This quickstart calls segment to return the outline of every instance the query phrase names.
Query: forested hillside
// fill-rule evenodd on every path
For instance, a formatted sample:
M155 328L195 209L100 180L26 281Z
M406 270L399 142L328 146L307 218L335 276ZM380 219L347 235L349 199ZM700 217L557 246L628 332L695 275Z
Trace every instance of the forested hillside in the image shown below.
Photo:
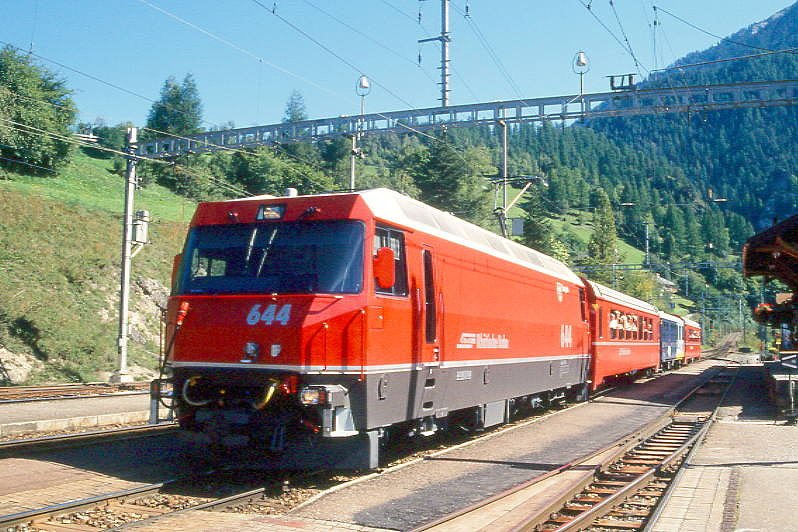
M798 211L798 109L794 107L769 108L707 112L651 117L618 118L592 121L589 126L623 145L654 151L682 169L696 190L713 190L717 197L729 198L725 209L726 224L733 232L742 222L731 213L741 215L758 230L770 225L774 218L784 218ZM690 54L677 62L666 72L658 73L639 87L667 87L730 82L798 79L798 3L776 14L765 21L753 24L707 50ZM727 59L748 56L746 59L731 61ZM782 53L770 52L788 50Z

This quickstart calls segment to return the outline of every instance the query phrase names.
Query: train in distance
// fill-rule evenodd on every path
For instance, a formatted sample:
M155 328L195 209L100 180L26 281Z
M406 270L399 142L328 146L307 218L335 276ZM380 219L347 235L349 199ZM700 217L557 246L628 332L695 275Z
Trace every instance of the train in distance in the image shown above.
M197 445L268 456L276 467L377 467L380 443L395 434L430 434L449 425L479 430L503 423L520 409L581 400L605 384L689 362L700 357L701 333L699 324L658 311L653 305L581 277L555 259L386 188L358 192L284 197L263 196L199 204L191 222L183 252L175 257L167 317L167 338L162 377L172 382L175 412L184 436Z

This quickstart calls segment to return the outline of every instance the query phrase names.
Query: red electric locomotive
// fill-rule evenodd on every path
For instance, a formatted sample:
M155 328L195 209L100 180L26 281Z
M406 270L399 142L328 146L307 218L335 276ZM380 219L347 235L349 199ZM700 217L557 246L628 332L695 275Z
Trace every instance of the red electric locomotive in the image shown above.
M702 343L701 328L700 324L687 318L683 318L684 324L685 363L690 363L694 361L700 360L701 354L701 347Z
M636 332L625 332L623 338L592 342L597 356L608 358L593 365L594 387L608 376L638 369L657 333L649 324L650 306L595 284L588 284L592 304L589 308L584 281L558 261L395 192L380 189L354 193L275 198L263 197L199 204L182 255L177 257L168 313L168 363L174 387L176 412L182 429L199 441L230 448L252 444L270 449L278 466L320 464L355 467L376 467L379 438L393 428L428 434L449 421L477 428L503 423L520 402L534 405L568 397L585 397L590 366L589 313L606 321L615 309L641 318ZM610 325L597 321L604 337Z
M650 304L595 282L585 279L590 305L590 312L592 339L592 362L591 373L592 389L596 389L606 383L636 375L641 372L651 374L659 367L660 348L659 314L657 308Z

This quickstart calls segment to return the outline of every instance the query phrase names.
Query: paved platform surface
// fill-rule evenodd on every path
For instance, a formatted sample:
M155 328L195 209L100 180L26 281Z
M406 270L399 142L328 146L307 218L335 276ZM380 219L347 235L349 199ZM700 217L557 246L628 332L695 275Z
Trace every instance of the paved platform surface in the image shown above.
M798 491L798 427L774 421L776 412L769 403L762 376L762 368L758 366L744 366L741 370L735 383L719 413L718 420L710 429L703 443L693 456L675 485L673 495L652 528L653 532L687 532L744 531L783 532L798 531L798 514L795 510L795 495Z
M149 418L149 394L119 394L117 395L54 400L0 403L0 436L25 433L89 428L114 424L146 422Z
M481 501L491 495L502 492L599 449L651 422L673 405L688 391L714 374L712 370L704 372L713 363L703 362L645 383L636 383L592 401L445 454L327 495L289 515L317 519L336 515L336 520L364 526L402 530L413 529Z

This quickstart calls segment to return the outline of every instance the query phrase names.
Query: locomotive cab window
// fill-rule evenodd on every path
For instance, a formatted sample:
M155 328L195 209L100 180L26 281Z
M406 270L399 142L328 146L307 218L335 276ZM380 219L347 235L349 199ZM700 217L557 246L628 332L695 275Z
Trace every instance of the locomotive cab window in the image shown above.
M364 228L362 223L348 220L313 222L281 222L250 224L197 226L191 230L183 256L187 258L184 262L176 290L177 294L292 293L358 293L362 289L363 269Z
M377 227L374 236L374 256L380 248L386 247L390 248L394 254L394 283L392 287L387 288L381 287L375 280L375 291L380 294L400 296L404 296L408 295L407 271L404 238L404 234L400 231L393 229L382 227Z

